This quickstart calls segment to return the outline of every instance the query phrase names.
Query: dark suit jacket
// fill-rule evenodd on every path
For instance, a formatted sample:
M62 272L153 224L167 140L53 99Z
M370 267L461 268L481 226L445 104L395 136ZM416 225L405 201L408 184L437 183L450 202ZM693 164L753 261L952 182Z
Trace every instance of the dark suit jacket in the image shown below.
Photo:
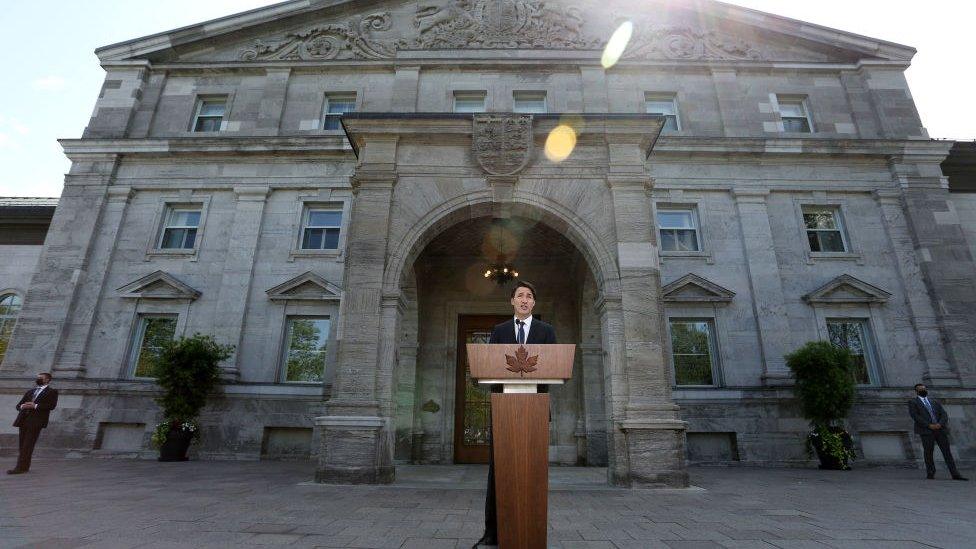
M47 428L50 411L56 408L58 400L58 393L56 389L48 386L38 397L36 402L37 408L30 410L20 410L22 404L32 401L33 394L35 389L28 390L17 405L18 415L13 425L15 427L22 427L30 425L35 426L39 424L41 428Z
M938 420L933 421L927 409L924 405L919 397L915 397L908 401L908 405L909 413L914 423L914 433L921 435L933 435L935 432L927 426L931 423L938 423L942 425L941 431L948 433L949 427L949 417L941 403L930 397L928 399Z
M533 317L529 332L526 338L526 344L557 344L554 328L551 325ZM495 326L489 339L489 343L494 344L517 344L515 320L512 318L507 321ZM548 393L548 385L539 385L538 388L539 393ZM500 393L503 389L501 385L493 385L490 391Z

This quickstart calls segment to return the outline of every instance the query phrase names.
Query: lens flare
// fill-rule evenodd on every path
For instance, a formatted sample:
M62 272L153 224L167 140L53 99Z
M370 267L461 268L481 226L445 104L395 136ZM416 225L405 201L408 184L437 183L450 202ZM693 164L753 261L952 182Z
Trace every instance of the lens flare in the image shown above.
M570 126L566 124L560 124L550 131L545 144L545 154L548 159L553 162L561 162L570 156L574 149L577 141L576 131Z
M623 54L628 44L633 32L633 24L629 21L624 21L612 35L605 48L601 60L602 65L606 70L615 65Z

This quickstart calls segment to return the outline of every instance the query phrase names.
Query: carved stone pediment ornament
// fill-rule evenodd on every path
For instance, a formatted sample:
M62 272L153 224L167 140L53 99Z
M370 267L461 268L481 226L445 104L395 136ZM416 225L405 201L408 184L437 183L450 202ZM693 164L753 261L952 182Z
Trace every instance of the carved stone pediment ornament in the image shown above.
M623 56L626 59L663 59L686 60L763 60L766 56L760 49L745 41L716 31L695 29L687 26L676 26L654 27L650 24L639 24L630 43Z
M340 24L331 24L312 27L302 31L286 33L284 40L269 43L259 40L241 52L240 57L243 61L266 60L325 60L334 59L347 50L353 57L367 59L382 59L395 57L395 49L392 44L374 40L372 36L372 32L389 30L392 26L392 18L388 12L372 14Z
M490 175L501 176L513 175L522 170L529 162L533 149L532 116L521 114L478 114L473 117L472 148L475 159L481 168Z
M602 50L605 38L592 38L584 34L582 13L577 7L566 7L543 0L449 0L445 2L419 4L412 22L417 32L416 37L395 39L381 35L394 27L390 12L379 12L351 18L344 22L314 26L304 30L287 32L281 40L273 41L258 40L240 52L240 59L246 61L273 60L323 60L350 58L377 60L395 58L397 50L476 49L513 49ZM768 57L759 48L727 33L684 26L658 26L646 22L639 23L624 58L630 59L721 60L760 60Z
M420 33L415 39L401 42L400 47L411 49L449 49L472 48L495 49L500 48L597 49L601 47L599 40L585 38L582 31L583 19L581 11L574 7L563 7L543 1L511 0L456 0L445 4L421 4L414 22Z

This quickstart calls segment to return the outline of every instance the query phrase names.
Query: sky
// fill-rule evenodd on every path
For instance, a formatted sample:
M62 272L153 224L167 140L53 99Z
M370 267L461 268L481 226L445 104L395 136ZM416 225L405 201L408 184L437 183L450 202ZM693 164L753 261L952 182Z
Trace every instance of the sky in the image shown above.
M0 64L4 81L0 89L0 196L59 196L69 164L56 139L79 137L90 118L104 75L93 52L98 47L272 4L278 0L169 0L162 2L122 0L0 0ZM970 105L976 84L976 73L962 59L969 54L976 3L971 0L850 0L734 0L730 3L914 47L919 51L906 75L925 126L933 138L976 140L976 111Z

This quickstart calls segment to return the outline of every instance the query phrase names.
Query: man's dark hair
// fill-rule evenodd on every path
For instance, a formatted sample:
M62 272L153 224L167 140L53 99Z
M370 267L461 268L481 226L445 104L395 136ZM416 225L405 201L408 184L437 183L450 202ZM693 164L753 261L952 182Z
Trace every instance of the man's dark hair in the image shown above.
M48 372L43 372L38 374L40 376L46 376L44 377L48 380L46 381L51 381L53 378L52 374L51 374Z
M914 385L914 389L917 390L919 386L925 386L925 384L923 383L918 383Z
M538 295L535 286L528 282L523 280L518 280L512 289L510 298L514 298L519 287L523 287L528 288L532 293L533 299L538 300Z

